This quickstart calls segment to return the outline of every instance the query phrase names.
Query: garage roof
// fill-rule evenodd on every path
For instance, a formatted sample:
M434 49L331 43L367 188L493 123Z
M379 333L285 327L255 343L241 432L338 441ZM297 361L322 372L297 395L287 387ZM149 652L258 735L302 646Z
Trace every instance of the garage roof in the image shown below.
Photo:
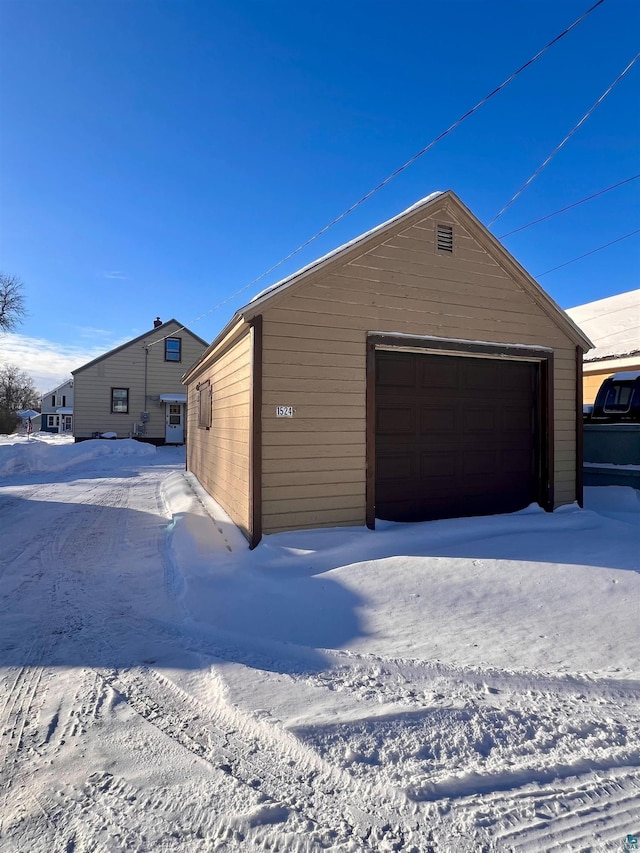
M355 251L363 251L368 244L403 225L417 214L425 214L440 207L467 227L478 241L495 260L517 279L529 295L547 315L551 317L570 339L585 351L592 348L593 344L576 324L462 202L452 190L434 192L420 200L402 212L326 254L257 294L251 301L237 311L198 360L183 377L183 381L192 378L200 366L239 322L248 321L260 314L263 306L280 295L284 291L305 281L310 275L323 268L336 263L344 262L345 257Z

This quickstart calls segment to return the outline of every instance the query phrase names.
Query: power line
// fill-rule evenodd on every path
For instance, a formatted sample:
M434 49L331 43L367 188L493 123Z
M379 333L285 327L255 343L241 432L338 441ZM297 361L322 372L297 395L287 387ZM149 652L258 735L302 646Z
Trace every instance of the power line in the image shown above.
M554 157L577 131L606 97L640 58L640 52L635 57L618 76L614 81L578 122L572 129L522 186L499 212L489 223L487 227L490 228L504 213L524 191L551 161Z
M527 68L533 64L555 44L567 35L592 13L605 0L598 0L569 26L556 36L498 86L485 96L476 104L407 161L347 209L271 267L222 301L194 319L191 323L195 323L212 313L260 281L280 267L332 228L408 168L454 130L465 120L471 116L502 90ZM162 342L164 337L151 342L149 346ZM185 330L184 326L176 331Z
M503 239L542 222L598 197L614 189L640 178L640 173L599 191L591 195L533 221L504 234L499 235L498 239Z
M516 78L519 74L541 57L550 47L566 35L600 5L605 0L599 0L591 8L561 33L553 39L534 56L514 72L501 84L493 90L436 137L428 144L342 213L272 267L252 282L252 284L269 274L328 231L408 168L422 156L453 131L465 120L478 110Z
M544 272L536 275L535 278L539 278L593 254L611 246L639 233L640 233L640 229L637 229L629 233L582 255Z

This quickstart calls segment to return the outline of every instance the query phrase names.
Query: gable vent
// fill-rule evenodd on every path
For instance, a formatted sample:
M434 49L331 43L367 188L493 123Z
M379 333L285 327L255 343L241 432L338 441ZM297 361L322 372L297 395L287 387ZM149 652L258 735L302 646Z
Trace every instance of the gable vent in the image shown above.
M453 254L453 226L451 225L437 223L436 228L436 245L438 251Z

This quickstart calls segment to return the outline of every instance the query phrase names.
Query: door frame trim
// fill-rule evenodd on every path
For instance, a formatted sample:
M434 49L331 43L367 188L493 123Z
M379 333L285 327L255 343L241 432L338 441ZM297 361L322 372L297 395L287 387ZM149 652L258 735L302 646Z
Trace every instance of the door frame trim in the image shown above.
M186 437L186 402L168 401L164 401L165 409L165 435L164 440L165 444L179 445L185 443ZM179 405L181 410L180 414L181 418L182 434L182 442L170 442L167 440L169 432L170 406L172 405Z
M535 414L537 435L536 450L537 483L535 487L536 499L542 508L549 512L554 511L554 396L553 392L554 358L553 350L548 348L524 346L397 334L369 333L366 340L366 503L365 515L366 525L369 529L375 529L375 488L376 432L375 423L376 401L376 372L375 357L376 349L422 352L426 354L492 358L531 362L538 365L538 376Z

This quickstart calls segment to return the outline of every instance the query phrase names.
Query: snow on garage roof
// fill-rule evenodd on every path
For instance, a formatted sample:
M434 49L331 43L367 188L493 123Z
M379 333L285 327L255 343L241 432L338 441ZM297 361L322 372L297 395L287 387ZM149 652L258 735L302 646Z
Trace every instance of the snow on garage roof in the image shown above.
M630 291L595 301L569 309L566 312L571 318L595 344L595 349L591 351L585 359L585 362L593 362L607 358L628 356L640 351L640 289Z

